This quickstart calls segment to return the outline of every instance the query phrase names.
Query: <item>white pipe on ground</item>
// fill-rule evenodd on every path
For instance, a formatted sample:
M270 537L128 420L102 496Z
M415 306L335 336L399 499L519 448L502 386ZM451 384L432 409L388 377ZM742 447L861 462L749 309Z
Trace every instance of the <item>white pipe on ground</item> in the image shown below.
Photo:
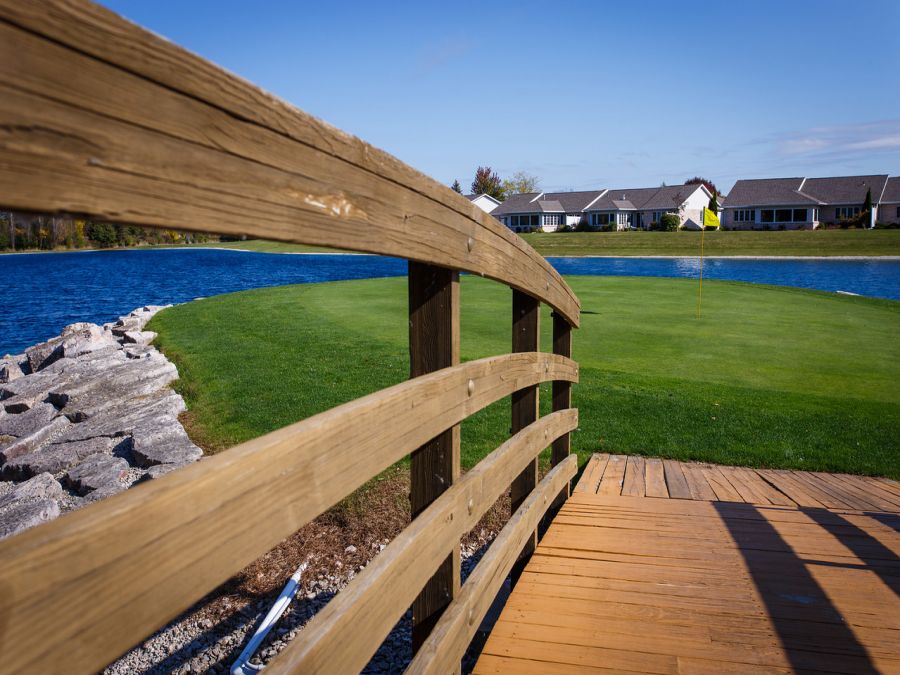
M253 675L263 670L266 666L262 665L251 664L250 660L271 629L278 621L297 593L300 587L300 580L308 565L308 560L299 566L288 582L245 648L231 667L231 675Z

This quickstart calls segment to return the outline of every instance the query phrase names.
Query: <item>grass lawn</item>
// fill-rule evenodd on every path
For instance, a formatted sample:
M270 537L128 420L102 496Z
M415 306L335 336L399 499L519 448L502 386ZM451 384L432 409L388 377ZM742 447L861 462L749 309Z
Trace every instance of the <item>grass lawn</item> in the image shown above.
M712 256L900 256L900 230L823 230L817 231L712 231L704 233L704 254ZM632 232L593 233L539 233L522 235L524 239L544 256L577 256L581 255L612 256L699 256L700 233L691 231L667 232Z
M707 232L704 236L704 254L712 256L900 256L900 230L825 230L821 231L735 231ZM700 236L698 232L683 231L679 232L552 233L527 234L522 237L541 254L547 256L699 256ZM334 252L333 249L259 240L211 243L202 246L233 248L272 253L307 252Z
M574 355L581 365L581 382L573 391L582 421L572 443L582 462L594 451L633 453L743 465L880 474L900 479L900 303L810 291L727 282L704 283L704 317L696 319L696 282L690 280L607 277L571 277L567 279L583 302L583 325L574 338ZM157 344L177 363L181 374L180 388L191 410L191 433L210 450L226 447L405 379L408 373L405 278L267 288L210 298L167 309L155 317L148 329L160 332ZM463 360L507 352L510 344L510 291L498 284L465 275L461 288ZM469 467L507 437L510 405L505 399L469 419L463 426L463 464ZM542 345L549 345L549 314L544 308ZM542 393L543 408L549 405L549 386Z

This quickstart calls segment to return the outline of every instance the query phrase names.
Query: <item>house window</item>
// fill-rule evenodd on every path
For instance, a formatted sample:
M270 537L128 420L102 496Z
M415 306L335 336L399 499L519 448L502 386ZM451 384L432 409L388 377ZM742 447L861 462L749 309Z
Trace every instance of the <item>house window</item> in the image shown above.
M852 218L858 216L861 210L860 207L836 207L836 218L839 220Z
M900 218L900 206L898 206L897 209L896 213L896 217Z
M760 222L765 223L773 223L775 218L775 211L770 209L764 209L760 211Z
M819 212L817 208L813 210L813 221L818 223L819 219Z
M543 225L545 228L548 227L559 226L560 222L561 214L543 214Z
M801 223L806 222L807 218L807 209L793 209L793 222Z
M753 222L755 219L755 210L751 209L739 209L734 211L734 222Z
M592 224L596 226L607 225L614 222L614 218L613 214L607 213L592 213Z
M775 221L779 223L784 223L792 221L792 209L777 209L775 213Z

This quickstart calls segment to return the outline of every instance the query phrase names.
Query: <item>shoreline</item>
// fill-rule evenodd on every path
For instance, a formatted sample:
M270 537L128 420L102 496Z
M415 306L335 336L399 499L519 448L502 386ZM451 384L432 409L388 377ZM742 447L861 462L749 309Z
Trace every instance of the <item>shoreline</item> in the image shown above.
M258 253L274 255L306 255L391 257L368 253L335 251L256 251L251 249L208 246L189 246L181 247L173 246L171 247L129 247L102 249L92 248L69 250L39 251L10 251L0 252L0 256L11 255L31 255L77 253L91 253L125 251L181 251L200 250L227 251L243 253ZM825 261L829 260L848 261L900 261L900 255L780 255L750 255L737 254L733 255L703 255L703 260L808 260ZM612 255L587 254L573 255L553 254L541 254L544 258L629 259L641 260L654 259L700 259L701 255L630 255L626 254Z

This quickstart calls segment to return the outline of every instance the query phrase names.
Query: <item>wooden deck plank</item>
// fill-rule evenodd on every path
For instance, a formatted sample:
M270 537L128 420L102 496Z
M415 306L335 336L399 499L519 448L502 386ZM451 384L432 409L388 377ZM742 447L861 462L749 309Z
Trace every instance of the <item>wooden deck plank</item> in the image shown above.
M796 506L796 502L764 480L755 470L749 468L739 467L734 467L733 470L740 474L743 480L751 485L756 492L765 496L769 503L776 505L789 506Z
M717 498L715 492L710 486L705 476L702 471L702 467L698 464L684 463L682 466L682 471L688 485L693 500L713 501Z
M866 494L885 502L892 504L894 508L900 508L900 497L883 488L882 485L868 477L844 475L840 477L843 484L847 487L851 486L857 488Z
M725 475L717 466L709 466L701 469L702 474L706 477L708 483L715 493L718 501L741 502L748 501L738 492Z
M608 464L601 480L597 494L607 496L620 495L621 493L625 474L626 462L626 456L622 455L610 455Z
M666 483L668 488L669 496L676 499L692 499L691 494L687 482L684 477L681 467L681 463L673 460L663 460Z
M603 453L594 453L589 460L573 492L587 492L592 494L596 494L604 471L610 455Z
M879 510L879 499L870 497L865 493L842 481L833 482L814 473L802 472L802 477L807 481L817 486L822 490L830 494L851 508L859 510Z
M782 472L774 470L757 470L757 474L802 507L821 507L824 506L807 491L802 486L791 480L787 472Z
M792 480L801 485L816 499L827 508L857 508L854 504L854 500L845 497L842 490L831 488L824 486L818 481L814 480L807 472L797 471L785 472Z
M645 493L647 497L669 498L669 493L666 485L663 465L661 460L657 458L648 458L645 462Z
M621 494L627 496L641 497L645 496L645 461L643 457L637 456L627 456L625 477Z
M771 503L767 495L767 491L758 489L758 483L762 483L762 481L753 481L746 473L741 471L736 467L718 466L718 470L727 478L729 482L746 503L761 504L767 504Z
M848 507L811 510L795 506L638 497L579 493L563 506L531 559L484 648L475 673L643 671L648 672L900 672L900 600L891 590L900 578L900 533L876 515ZM782 494L750 470L710 472L723 493L753 499ZM837 499L821 480L775 473L773 479L804 501L818 501L812 495ZM688 491L693 470L674 465L679 471Z

